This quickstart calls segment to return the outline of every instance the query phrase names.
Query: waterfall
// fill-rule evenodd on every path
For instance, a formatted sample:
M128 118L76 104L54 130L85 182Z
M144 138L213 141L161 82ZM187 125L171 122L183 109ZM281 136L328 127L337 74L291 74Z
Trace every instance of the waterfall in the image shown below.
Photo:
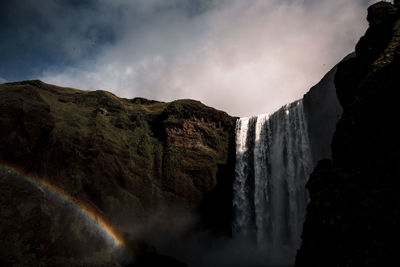
M308 197L305 185L312 170L312 159L302 101L300 100L283 107L271 115L261 115L253 117L238 119L236 126L236 155L235 178L233 185L233 207L234 211L233 232L234 236L250 239L259 246L267 248L272 257L279 254L294 261L295 253L300 244L300 238Z

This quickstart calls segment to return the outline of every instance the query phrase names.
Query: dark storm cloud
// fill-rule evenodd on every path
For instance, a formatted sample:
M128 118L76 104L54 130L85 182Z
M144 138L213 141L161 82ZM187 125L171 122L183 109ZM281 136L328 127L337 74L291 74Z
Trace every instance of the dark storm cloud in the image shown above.
M93 1L39 0L20 0L18 1L2 1L0 8L0 51L2 51L0 58L0 74L10 80L14 79L37 76L44 70L55 67L61 67L67 65L72 65L80 61L91 57L103 46L115 41L116 25L108 22L111 18L102 9L93 4Z
M197 0L193 1L155 1L151 0L145 1L133 1L79 0L21 0L15 1L8 0L0 2L0 49L1 53L0 58L0 74L10 80L21 79L37 76L45 70L56 68L61 70L67 66L73 66L84 60L92 58L118 39L123 32L122 30L127 26L131 33L135 27L140 27L144 23L149 23L153 17L166 11L179 9L193 16L200 14L212 6L213 1L208 0L204 1ZM127 22L130 25L122 25Z
M8 80L39 78L51 83L85 89L101 89L110 90L123 97L142 96L166 101L181 98L194 98L235 115L247 115L273 111L285 103L301 97L306 90L320 79L325 72L353 49L355 44L366 28L366 6L374 1L354 0L278 0L88 0L84 1L50 0L20 0L1 3L0 60L0 76Z

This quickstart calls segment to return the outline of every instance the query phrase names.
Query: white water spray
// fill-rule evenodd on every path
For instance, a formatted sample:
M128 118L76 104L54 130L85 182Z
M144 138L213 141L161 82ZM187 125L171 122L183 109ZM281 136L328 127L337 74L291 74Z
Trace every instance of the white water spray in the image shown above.
M259 247L265 249L271 262L287 264L294 261L296 250L300 244L300 238L308 197L305 185L312 170L312 158L302 100L283 107L272 115L260 115L255 117L238 119L236 127L236 155L235 178L233 186L233 203L234 213L233 230L234 236L251 240Z

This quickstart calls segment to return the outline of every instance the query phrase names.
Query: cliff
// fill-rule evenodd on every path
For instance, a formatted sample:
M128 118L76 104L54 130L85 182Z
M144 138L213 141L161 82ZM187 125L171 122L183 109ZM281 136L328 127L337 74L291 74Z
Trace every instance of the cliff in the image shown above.
M20 175L40 180L60 189L63 193L93 210L104 219L120 234L131 233L135 225L146 225L159 221L176 223L185 219L180 217L210 218L209 214L220 214L220 219L201 220L197 225L214 229L229 229L231 210L230 194L224 185L231 183L234 167L234 138L235 118L193 100L180 100L168 103L147 100L142 98L124 99L105 91L84 91L56 86L37 81L25 81L0 85L0 166L13 169ZM43 201L25 192L33 189L22 189L15 184L17 180L8 178L7 171L3 169L2 176L0 219L1 223L0 238L3 246L22 245L9 250L8 259L15 259L7 264L16 263L27 255L33 256L57 257L57 252L47 253L45 247L35 240L29 222L35 221L29 216L41 216L44 207L50 207L52 201ZM43 226L55 230L48 244L60 244L63 227L57 227L59 217L49 215ZM26 210L29 205L43 207L37 212L21 214L18 210ZM19 201L20 207L11 218L9 213L15 199ZM21 239L16 243L9 237L15 233ZM39 244L34 254L29 252L35 242ZM6 198L10 191L15 197ZM26 227L13 228L20 223ZM64 253L60 247L58 253Z
M310 89L303 97L304 112L307 122L307 127L311 150L312 157L314 165L315 166L320 159L331 157L331 151L330 146L336 126L342 112L342 108L339 102L336 92L336 88L334 82L334 78L337 70L337 66L334 66L321 80L321 81ZM350 54L345 59L352 56L354 54Z
M400 199L397 194L400 183L400 128L398 124L399 113L398 105L400 82L400 18L397 0L394 5L383 1L371 6L368 10L369 29L357 44L355 57L345 60L339 64L335 78L335 83L339 100L343 108L343 113L337 125L332 144L332 160L322 160L313 172L307 185L311 199L307 209L307 214L302 236L303 241L296 260L296 266L393 266L399 264L398 253L400 246L400 233L397 228L400 221Z

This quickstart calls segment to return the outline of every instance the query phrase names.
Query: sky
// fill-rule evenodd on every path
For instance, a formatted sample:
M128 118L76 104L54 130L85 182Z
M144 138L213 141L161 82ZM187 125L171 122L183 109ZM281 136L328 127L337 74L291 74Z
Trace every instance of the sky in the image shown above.
M3 0L0 4L0 82L39 79L47 83L87 90L106 90L124 98L142 97L162 101L189 98L199 100L205 104L225 111L234 116L247 116L273 112L283 105L300 98L336 64L354 49L356 43L369 26L366 20L367 8L375 0L142 0Z

